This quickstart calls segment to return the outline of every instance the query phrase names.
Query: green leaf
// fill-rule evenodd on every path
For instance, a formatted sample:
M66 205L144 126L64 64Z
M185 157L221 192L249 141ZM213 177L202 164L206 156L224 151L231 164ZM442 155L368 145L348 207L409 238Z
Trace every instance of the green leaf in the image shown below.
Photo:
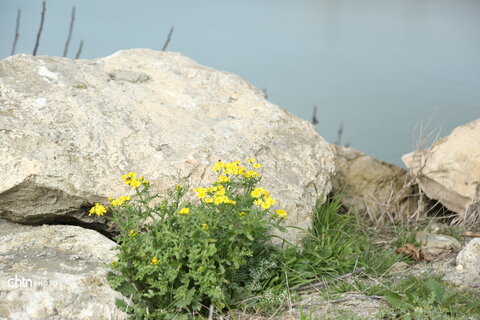
M413 306L408 303L404 301L403 301L402 297L398 294L393 292L389 292L385 294L385 298L388 303L393 307L399 309L411 309Z
M425 283L425 287L429 292L430 293L434 293L434 295L437 301L442 305L445 301L445 289L443 284L433 279L428 279Z
M122 299L117 298L115 301L115 305L121 310L125 312L126 311L127 311L128 306L124 300Z

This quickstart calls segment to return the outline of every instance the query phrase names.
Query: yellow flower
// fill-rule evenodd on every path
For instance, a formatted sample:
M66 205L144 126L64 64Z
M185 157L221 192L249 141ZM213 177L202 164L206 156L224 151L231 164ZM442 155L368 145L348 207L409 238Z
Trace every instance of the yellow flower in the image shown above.
M202 230L207 231L208 229L208 225L204 223L203 225L202 223Z
M159 263L159 260L155 257L153 257L151 261L151 263L155 265Z
M265 210L268 209L276 203L276 201L272 198L268 196L266 196L266 197L255 200L254 203L255 204Z
M254 163L253 166L255 169L259 169L261 166L262 165L258 163Z
M210 198L205 198L203 201L206 203L213 203L214 200L213 199L209 197Z
M217 186L216 189L216 195L220 196L224 196L226 192L225 188L221 185L219 186Z
M241 167L240 164L241 164L240 161L236 161L229 163L225 164L224 172L228 175L243 175L245 171L245 168Z
M264 202L265 202L263 206L262 207L263 209L267 209L274 205L276 202L273 198L269 197L265 197Z
M213 203L217 205L224 204L222 203L235 205L236 203L236 202L230 199L226 196L222 195L217 195L213 197Z
M214 202L214 204L218 205L224 203L228 198L225 196L219 195L221 196L214 196L213 200Z
M133 188L136 189L143 183L139 180L135 179L131 179L128 184Z
M133 237L137 235L136 234L135 230L130 230L129 235L129 237Z
M241 217L244 217L247 213L242 211L242 212L239 213L240 218Z
M102 216L107 210L104 206L98 203L95 203L94 207L91 208L89 212L89 216L93 214L97 214L98 216Z
M286 219L287 215L286 211L284 210L275 210L275 212L279 217L281 219Z
M204 199L207 195L207 190L208 192L207 188L196 188L193 190L197 193L197 197L200 199Z
M215 162L214 168L213 166L212 170L217 172L221 170L225 167L225 164L220 161L219 160L216 164Z
M121 180L126 182L124 183L127 184L128 184L128 181L132 179L136 179L137 174L133 172L130 172L124 175L122 175Z
M253 163L257 161L253 158L249 158L247 161L250 163Z
M187 215L190 211L190 209L188 208L183 208L179 210L178 213L178 214L183 215Z
M216 182L219 183L227 183L231 181L227 176L223 175L219 175L219 176Z
M269 195L269 192L266 190L262 188L256 188L251 192L251 196L255 198L258 198L264 195L267 196Z
M259 176L259 173L252 170L247 171L245 173L245 177L248 178L255 178Z
M130 201L130 196L123 196L116 199L112 200L111 201L111 206L113 207L117 206L121 206L124 202Z

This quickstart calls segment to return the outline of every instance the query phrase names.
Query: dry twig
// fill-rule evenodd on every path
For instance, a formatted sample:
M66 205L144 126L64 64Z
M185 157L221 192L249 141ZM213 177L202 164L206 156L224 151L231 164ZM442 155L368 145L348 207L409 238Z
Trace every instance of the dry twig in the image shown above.
M68 52L69 45L73 31L73 29L75 18L75 6L73 6L72 9L70 25L67 39L65 45L64 51L63 53L63 57L66 57Z
M12 46L11 55L13 55L15 54L16 46L19 36L19 32L21 13L21 9L18 9L17 13L16 24L14 40Z
M165 51L167 49L168 45L171 40L172 35L174 31L174 29L172 26L169 32L166 40L163 46L162 51Z
M37 35L35 44L32 56L36 56L40 40L40 38L43 28L44 20L46 9L46 2L44 1L42 1L42 6L41 19L39 29Z

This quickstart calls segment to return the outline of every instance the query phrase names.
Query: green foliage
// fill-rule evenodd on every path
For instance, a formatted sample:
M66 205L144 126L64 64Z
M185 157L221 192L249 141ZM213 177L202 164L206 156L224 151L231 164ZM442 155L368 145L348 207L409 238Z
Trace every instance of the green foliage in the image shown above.
M257 258L268 256L267 250L274 251L269 243L271 228L283 229L278 222L287 215L284 210L278 210L273 215L269 210L274 201L266 190L255 187L261 178L252 170L247 171L237 162L225 164L217 163L214 169L219 172L219 178L211 187L194 189L201 201L194 203L184 200L189 188L178 185L168 191L166 197L162 198L158 195L152 195L149 189L150 184L142 178L138 179L133 172L121 178L137 192L132 198L126 196L111 200L112 221L119 228L120 233L116 240L120 245L118 249L118 260L111 265L114 271L109 274L109 284L131 300L130 306L121 300L117 301L117 306L131 315L131 319L181 319L206 314L210 305L221 311L243 298L242 289L248 284L253 285L258 279L251 273L245 272L248 262L254 259L257 267L261 267L262 260ZM103 212L97 206L92 212ZM251 160L254 169L260 166Z
M474 293L467 291L461 291L457 289L452 285L448 285L437 276L427 276L423 275L418 277L410 276L398 282L392 282L379 286L368 289L368 294L384 295L386 300L392 309L382 313L385 319L448 319L477 319L480 311L480 302Z
M328 198L323 204L317 203L313 216L312 228L308 230L303 230L305 235L299 247L284 243L282 248L270 247L259 254L250 258L248 265L241 271L247 273L246 278L251 282L246 282L242 292L244 296L251 297L244 303L251 308L267 312L277 309L287 298L293 300L297 299L295 288L314 282L325 280L350 272L364 265L369 273L377 274L385 272L390 266L401 258L391 250L386 250L375 247L368 236L355 220L355 216L342 212L341 196ZM345 291L349 290L352 286L345 286Z

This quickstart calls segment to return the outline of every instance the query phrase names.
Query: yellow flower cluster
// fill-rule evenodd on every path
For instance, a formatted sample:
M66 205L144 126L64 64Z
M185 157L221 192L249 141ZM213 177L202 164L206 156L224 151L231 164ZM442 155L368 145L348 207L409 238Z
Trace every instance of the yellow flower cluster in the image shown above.
M275 210L275 212L279 217L279 218L283 220L287 218L287 214L285 210Z
M139 188L142 184L146 186L147 186L151 183L149 181L145 180L145 179L142 175L141 177L137 179L137 174L133 172L129 172L121 177L121 180L124 181L125 184L129 185L133 188L135 189Z
M202 230L207 231L208 229L208 225L204 223L203 225L202 223Z
M135 234L137 234L135 230L130 230L129 235L129 237L133 237L137 235Z
M108 198L112 207L119 206L123 205L122 204L131 200L130 196L122 196L116 199L115 199L111 197Z
M154 266L155 265L159 263L159 260L155 257L154 256L151 260L151 262Z
M89 210L89 216L93 214L97 214L98 216L102 216L108 210L104 206L98 203L94 203L96 204Z
M228 198L225 187L222 185L218 185L208 188L196 188L193 190L197 193L197 197L205 203L213 203L217 205L224 204L231 204L235 206L236 202Z
M268 191L262 188L255 188L251 193L252 198L253 197L257 199L253 202L257 205L264 209L264 210L268 209L276 203L276 202L270 195Z
M229 163L225 163L218 161L211 170L221 173L220 174L216 182L217 183L223 183L231 181L228 175L239 176L243 175L247 178L256 178L260 176L258 172L251 170L246 170L246 168L242 166L240 161L234 161ZM253 168L257 169L261 167L260 163L256 163L254 157L247 160L253 167Z
M216 172L220 172L227 175L243 175L246 169L239 165L242 163L240 161L236 161L228 163L224 163L220 161L219 161L214 165L215 166L211 169Z
M190 211L190 209L188 208L183 208L179 210L178 213L180 215L187 215Z
M249 170L245 172L245 178L256 178L260 176L258 172L251 170Z

